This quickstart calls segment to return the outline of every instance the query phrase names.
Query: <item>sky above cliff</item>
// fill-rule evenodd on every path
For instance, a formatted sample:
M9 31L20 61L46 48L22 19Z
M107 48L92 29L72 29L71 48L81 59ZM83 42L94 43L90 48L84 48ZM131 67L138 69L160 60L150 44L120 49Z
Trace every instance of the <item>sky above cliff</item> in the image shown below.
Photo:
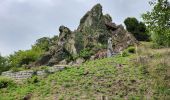
M103 10L104 14L108 13L112 16L113 22L117 23L118 24L123 24L124 19L128 17L135 17L141 20L140 15L141 17L141 14L151 9L148 3L148 0L0 0L0 51L1 55L6 56L13 53L14 51L21 50L26 50L31 48L31 45L35 43L36 39L46 36L47 37L51 37L58 34L59 33L58 28L60 25L64 25L68 27L72 30L76 29L82 16L96 4L99 3L103 6Z

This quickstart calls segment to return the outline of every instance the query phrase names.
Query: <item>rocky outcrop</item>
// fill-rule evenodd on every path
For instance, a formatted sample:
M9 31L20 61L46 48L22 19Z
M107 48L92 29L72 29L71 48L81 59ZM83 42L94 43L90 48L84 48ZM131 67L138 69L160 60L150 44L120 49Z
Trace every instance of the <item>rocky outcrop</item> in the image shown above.
M44 54L39 60L35 62L35 66L47 65L50 66L61 63L61 61L67 58L71 55L76 55L77 53L76 49L74 45L75 45L75 41L74 41L75 36L72 31L68 28L64 26L60 26L59 29L60 32L58 41L56 43L56 45L55 45L49 49L49 51Z
M116 24L112 22L112 17L108 14L104 15L102 11L102 6L99 4L97 4L89 11L83 16L77 29L73 32L68 28L64 26L60 26L59 28L59 32L60 32L58 41L56 41L56 44L52 47L50 47L49 51L44 54L35 64L36 66L45 65L49 65L51 66L57 64L72 64L72 62L76 62L76 61L81 62L81 63L85 61L80 61L79 58L75 59L74 58L75 55L79 56L82 50L86 48L92 52L94 52L90 54L95 58L105 57L107 55L107 51L102 51L107 49L108 45L108 41L109 37L112 41L112 45L114 47L108 47L114 50L112 50L112 51L117 53L128 47L129 45L133 45L137 42L135 38L127 31L126 31L122 25L116 25Z
M127 31L126 31L122 25L118 25L116 30L115 31L111 31L112 36L113 46L114 52L119 52L123 50L128 47L128 46L133 45L139 42L135 39L133 35L132 35Z
M97 29L102 28L103 30L104 26L106 28L104 24L105 23L105 19L102 12L102 6L99 4L98 4L94 6L91 10L86 13L80 21L80 24L78 28L78 31L84 32L88 29L86 28Z
M102 6L99 4L98 4L94 6L91 10L86 13L80 21L80 22L79 26L77 30L83 34L84 38L86 38L84 42L85 42L84 47L86 47L90 45L94 46L100 44L106 44L107 42L107 38L108 38L110 34L109 35L110 31L106 28L108 27L104 24L112 22L112 19L109 14L103 15L102 10Z

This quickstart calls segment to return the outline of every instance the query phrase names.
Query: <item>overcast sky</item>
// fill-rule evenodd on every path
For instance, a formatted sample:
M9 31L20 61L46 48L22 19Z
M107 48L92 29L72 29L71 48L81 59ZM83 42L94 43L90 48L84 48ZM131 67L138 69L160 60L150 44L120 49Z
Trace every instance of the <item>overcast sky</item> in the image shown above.
M125 18L132 16L137 18L141 21L140 15L145 12L151 9L148 3L148 0L0 0L0 51L1 55L6 56L18 50L23 50L30 49L31 45L35 43L36 39L46 36L51 37L58 34L58 28L60 25L64 25L68 27L72 30L76 29L79 23L81 17L96 4L99 3L103 6L103 11L105 14L108 13L112 16L113 22L117 23L118 24L122 24Z

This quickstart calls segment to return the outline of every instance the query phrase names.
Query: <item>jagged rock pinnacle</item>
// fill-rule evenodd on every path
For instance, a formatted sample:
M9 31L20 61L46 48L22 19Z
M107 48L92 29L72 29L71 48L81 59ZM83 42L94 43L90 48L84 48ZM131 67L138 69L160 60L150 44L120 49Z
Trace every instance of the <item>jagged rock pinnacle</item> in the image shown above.
M100 4L96 4L93 8L84 15L80 21L80 24L78 28L79 31L83 31L86 30L87 27L90 27L94 29L96 27L97 29L98 26L103 24L104 22L104 20L102 10L102 6Z
M73 59L75 55L79 57L82 52L88 48L92 54L90 52L90 56L95 55L97 55L92 53L100 53L100 50L104 50L102 52L107 48L102 48L108 45L108 39L110 38L112 41L113 48L114 52L119 52L135 42L135 40L132 35L127 32L121 25L117 25L114 23L112 23L112 19L110 15L108 14L104 15L102 11L102 7L101 4L96 4L93 8L84 15L80 21L80 23L78 29L73 32L68 28L64 26L63 25L59 27L59 38L57 42L56 41L56 45L43 55L41 59L34 64L37 66L43 65L47 65L51 66L57 64L59 64L65 62L65 64L71 63L75 63L74 62L75 59ZM89 59L85 54L85 58L82 59ZM102 55L105 54L105 53L102 53ZM112 47L111 45L110 48Z

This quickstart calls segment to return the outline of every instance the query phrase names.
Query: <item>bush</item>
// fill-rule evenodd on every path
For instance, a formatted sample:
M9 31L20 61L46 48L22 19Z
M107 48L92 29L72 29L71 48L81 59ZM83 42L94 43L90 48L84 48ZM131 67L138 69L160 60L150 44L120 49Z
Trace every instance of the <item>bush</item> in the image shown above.
M34 76L32 77L28 79L27 78L27 82L32 84L37 83L40 81L38 77L36 76Z
M0 89L10 87L12 87L16 85L14 81L12 79L4 77L0 77Z
M79 56L80 57L85 59L86 60L90 58L92 54L93 55L94 54L93 51L92 51L88 48L81 50Z
M49 45L50 47L51 41L55 40L54 41L57 39L54 39L59 37L53 37L52 40L50 38L46 37L43 37L41 38L35 41L37 42L31 47L34 48L38 48L36 47L43 49L41 50L48 51L49 49Z
M130 53L135 53L135 47L130 47L126 50Z
M149 39L149 35L147 33L146 26L143 22L139 22L136 18L132 17L127 17L129 18L126 18L124 22L126 26L126 29L133 34L136 39L140 41L148 41Z
M165 47L156 43L153 43L150 47L150 48L155 49L160 49Z
M47 70L48 68L48 66L41 66L41 70Z
M0 55L0 74L4 71L10 70L9 69L9 67L7 62L7 58L3 57Z
M12 67L22 67L22 65L28 65L30 63L35 61L41 56L44 51L43 51L39 48L35 48L33 49L24 51L20 50L21 51L15 52L12 56L11 54L8 58L9 60L9 66Z
M123 51L122 53L122 57L126 57L129 56L128 52L127 51Z

